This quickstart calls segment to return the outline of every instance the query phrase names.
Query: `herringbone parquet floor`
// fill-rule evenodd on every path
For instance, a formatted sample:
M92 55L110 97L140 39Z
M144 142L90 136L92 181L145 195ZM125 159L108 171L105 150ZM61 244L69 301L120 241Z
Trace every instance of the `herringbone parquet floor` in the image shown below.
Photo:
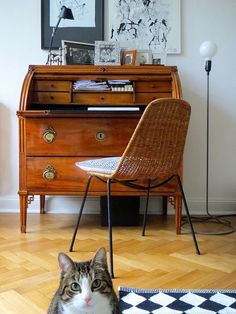
M148 223L146 237L140 237L141 227L114 227L113 233L114 237L114 256L115 274L114 285L117 292L118 286L124 286L146 288L182 288L205 289L236 289L236 233L220 236L197 235L202 255L196 256L191 236L187 234L176 236L173 217L151 217ZM59 251L67 254L75 220L75 215L62 215L48 214L44 215L34 214L28 215L28 229L26 234L21 234L19 230L19 214L0 214L0 313L29 314L39 314L46 313L49 302L58 285L59 273L57 258ZM74 260L82 260L91 258L96 250L103 245L108 249L107 227L100 227L99 216L82 216L81 225L75 247L75 252L69 254ZM236 218L232 221L236 224Z

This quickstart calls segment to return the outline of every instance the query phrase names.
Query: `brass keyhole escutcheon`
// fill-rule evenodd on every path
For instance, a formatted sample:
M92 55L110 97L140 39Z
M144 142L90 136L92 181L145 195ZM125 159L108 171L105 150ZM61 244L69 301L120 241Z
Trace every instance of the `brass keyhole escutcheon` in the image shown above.
M96 136L96 140L101 141L105 140L107 136L105 132L103 131L99 131L97 132L95 138Z
M53 143L56 137L56 132L52 127L48 127L44 132L43 134L43 138L45 142L49 144Z
M43 173L43 178L49 181L51 181L55 179L56 175L56 170L50 165L48 165L45 169Z

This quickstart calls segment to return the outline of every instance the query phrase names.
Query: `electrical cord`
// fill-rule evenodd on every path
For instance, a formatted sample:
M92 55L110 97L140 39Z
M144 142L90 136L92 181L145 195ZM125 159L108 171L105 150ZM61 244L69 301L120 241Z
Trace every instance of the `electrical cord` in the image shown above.
M236 231L236 227L232 225L232 222L227 219L223 218L226 217L232 217L236 216L236 215L232 214L232 215L211 215L207 209L206 214L207 215L201 216L202 215L196 216L191 216L191 219L193 223L209 223L222 225L227 228L227 230L217 231L218 232L199 231L195 230L196 235L197 234L208 235L225 235L233 233ZM181 227L183 232L189 233L190 232L187 228L183 227L188 223L187 217L183 216L182 221Z

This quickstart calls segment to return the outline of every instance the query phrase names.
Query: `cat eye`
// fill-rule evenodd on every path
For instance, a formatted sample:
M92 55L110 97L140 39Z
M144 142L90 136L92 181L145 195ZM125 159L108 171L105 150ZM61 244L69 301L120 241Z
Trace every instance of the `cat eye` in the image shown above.
M79 284L75 282L71 284L71 289L74 291L80 291L81 289Z
M92 288L96 289L100 287L101 283L101 280L99 279L95 279L92 284Z

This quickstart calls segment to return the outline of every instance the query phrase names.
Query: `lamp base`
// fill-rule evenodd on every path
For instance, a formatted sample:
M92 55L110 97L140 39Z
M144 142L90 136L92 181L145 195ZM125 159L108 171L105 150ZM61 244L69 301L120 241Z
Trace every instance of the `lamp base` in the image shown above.
M48 54L47 65L62 65L62 48L59 48L59 52L58 54L56 53L50 52L52 51L48 52Z
M195 232L196 234L209 235L224 235L234 233L236 229L229 220L224 217L230 217L234 215L214 215L207 213L209 214L196 216L191 216L192 221L195 225L194 224ZM191 232L189 228L187 228L183 227L187 224L188 224L188 220L184 217L182 219L182 225L181 225L183 233L187 232L187 234ZM216 232L215 227L207 227L207 229L205 224L210 224L207 226L212 226L216 224L220 227L219 228ZM196 224L200 224L200 226L196 228Z

